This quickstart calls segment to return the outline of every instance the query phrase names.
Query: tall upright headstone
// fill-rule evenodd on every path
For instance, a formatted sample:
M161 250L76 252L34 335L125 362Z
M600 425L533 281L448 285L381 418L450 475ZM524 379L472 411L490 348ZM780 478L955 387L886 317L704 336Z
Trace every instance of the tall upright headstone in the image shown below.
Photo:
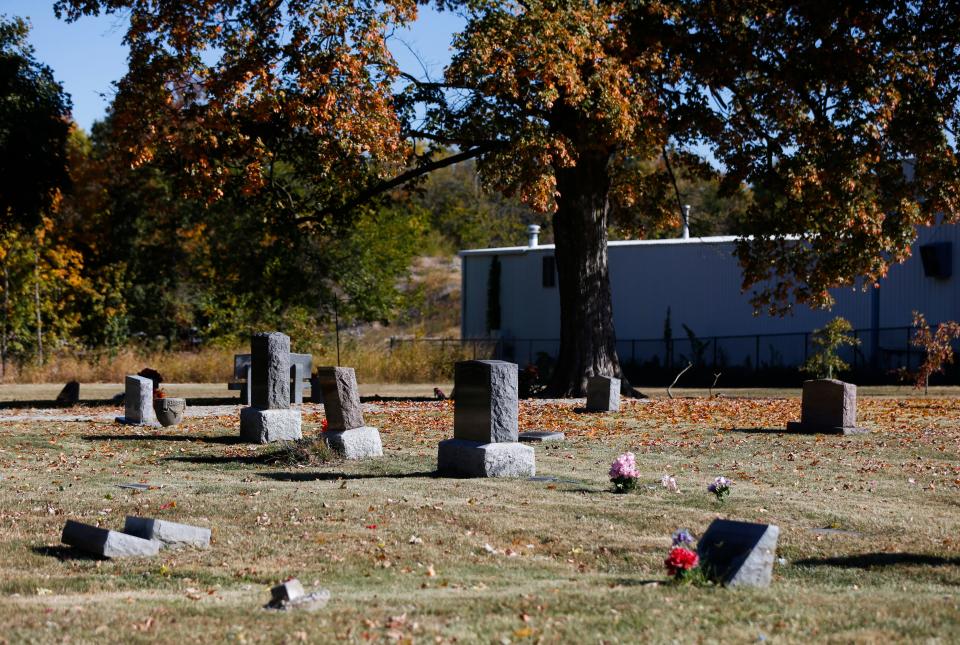
M619 378L604 376L590 376L587 382L587 394L586 407L587 411L604 412L618 412L620 408L620 390L621 382Z
M322 394L325 414L327 421L327 430L323 434L325 441L330 448L348 459L356 459L382 456L382 443L377 428L365 426L355 372L354 368L344 367L326 367L318 369L317 378Z
M240 415L240 437L255 444L284 440L294 440L302 438L300 409L290 409L290 338L279 332L261 332L253 335L251 341L251 406L242 409Z
M800 422L787 422L787 432L837 434L861 434L869 431L856 426L856 400L857 394L855 385L834 379L806 380L803 384Z
M780 527L769 525L718 519L713 521L698 542L697 550L700 560L700 565L710 579L726 586L739 586L768 587L771 581Z
M127 375L125 379L124 405L125 409L124 416L115 419L119 422L132 425L138 425L159 426L153 407L154 382L150 378L134 375Z
M476 360L459 362L455 365L455 385L454 438L440 442L438 450L438 470L442 473L472 477L535 476L535 453L533 448L518 443L518 368L516 364L502 361Z

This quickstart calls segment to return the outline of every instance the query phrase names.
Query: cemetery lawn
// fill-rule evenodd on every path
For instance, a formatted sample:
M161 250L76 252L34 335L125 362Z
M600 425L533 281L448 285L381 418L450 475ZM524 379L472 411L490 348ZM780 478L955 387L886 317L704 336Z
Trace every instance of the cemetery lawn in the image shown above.
M237 415L188 420L178 428L138 429L105 422L4 422L0 433L0 642L482 642L845 642L952 641L960 636L960 400L933 398L861 398L859 422L873 432L864 436L791 436L781 432L788 420L799 419L799 399L683 399L627 402L621 415L579 414L573 402L521 402L521 429L559 429L567 433L567 443L536 446L539 481L434 478L437 442L452 435L452 402L389 402L367 407L367 423L380 428L386 455L381 460L300 465L272 461L281 448L239 445ZM673 530L684 526L699 535L717 516L780 525L779 563L770 590L732 589L669 584L662 569ZM120 530L128 513L212 527L213 543L209 550L163 551L154 559L97 561L60 545L59 534L68 517ZM270 586L290 576L332 591L330 604L316 613L266 611ZM637 492L611 494L606 471L617 454L634 451L643 477ZM732 494L722 506L704 491L719 473L733 479ZM321 419L316 406L305 406L305 435L316 437ZM682 492L669 492L658 484L664 472L675 476ZM141 492L116 487L126 482L144 482L163 487Z

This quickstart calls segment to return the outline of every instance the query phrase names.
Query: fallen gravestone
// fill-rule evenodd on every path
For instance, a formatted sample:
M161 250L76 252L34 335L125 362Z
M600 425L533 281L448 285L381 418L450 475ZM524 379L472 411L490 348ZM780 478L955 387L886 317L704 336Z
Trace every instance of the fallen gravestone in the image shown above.
M518 433L518 438L520 442L529 442L533 443L548 442L556 442L563 441L565 437L564 433L553 431L527 431Z
M156 485L145 483L139 483L130 483L118 484L117 487L124 489L143 491L163 489L164 485Z
M71 406L75 405L79 402L80 394L80 385L78 381L71 381L66 383L56 398L56 403L60 405Z
M713 521L698 542L697 551L700 558L700 566L710 579L727 586L768 587L771 581L779 532L778 526L717 519Z
M119 417L115 420L121 423L133 425L143 425L159 427L154 411L153 404L154 382L149 378L136 375L127 375L125 381L125 388L124 401L125 413L123 417Z
M164 547L171 547L190 546L200 548L208 548L210 543L211 529L150 518L127 516L125 522L124 533L145 539L157 542Z
M148 556L158 555L159 543L124 533L110 530L74 521L69 519L64 526L61 538L62 542L82 551L101 557L110 558Z
M438 472L471 477L530 477L536 474L534 449L518 443L518 368L516 364L500 361L479 360L458 362L455 367L455 381L454 438L441 441L438 448Z
M253 443L266 443L284 440L296 440L302 438L300 410L290 408L290 338L281 332L255 333L251 340L252 367L251 372L251 406L242 409L240 413L240 438Z
M620 392L621 384L620 379L606 376L592 376L588 378L586 409L592 412L617 412L620 408Z
M382 456L382 442L377 428L365 426L354 368L344 367L327 367L318 369L316 378L322 393L327 428L323 435L324 440L331 449L347 459L357 459Z
M803 384L800 422L787 422L787 431L801 433L848 434L862 434L870 431L856 426L856 386L834 379L806 380Z
M299 609L310 611L324 607L330 599L330 591L322 589L307 595L301 583L295 577L271 588L271 599L266 607L270 609L286 610Z

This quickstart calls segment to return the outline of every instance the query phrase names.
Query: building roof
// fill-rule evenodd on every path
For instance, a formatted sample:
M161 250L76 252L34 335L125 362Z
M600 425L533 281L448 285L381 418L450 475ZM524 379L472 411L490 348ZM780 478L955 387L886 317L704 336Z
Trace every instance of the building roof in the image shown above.
M641 240L625 240L608 242L608 247L621 247L667 245L708 244L721 244L734 242L740 238L736 236L713 236L711 237L692 237L687 239L677 238ZM555 249L555 244L545 244L533 247L527 246L504 247L494 248L463 250L459 251L459 256L524 254L529 252L544 251L551 251Z

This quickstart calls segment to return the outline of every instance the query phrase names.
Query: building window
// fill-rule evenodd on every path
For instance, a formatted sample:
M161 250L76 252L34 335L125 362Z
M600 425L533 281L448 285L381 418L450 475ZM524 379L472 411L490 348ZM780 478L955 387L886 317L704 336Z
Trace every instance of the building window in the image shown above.
M920 246L920 254L925 276L940 279L947 279L951 277L952 273L952 244L949 242L937 242Z
M554 256L546 256L542 258L542 286L545 288L552 288L556 286L556 264Z

